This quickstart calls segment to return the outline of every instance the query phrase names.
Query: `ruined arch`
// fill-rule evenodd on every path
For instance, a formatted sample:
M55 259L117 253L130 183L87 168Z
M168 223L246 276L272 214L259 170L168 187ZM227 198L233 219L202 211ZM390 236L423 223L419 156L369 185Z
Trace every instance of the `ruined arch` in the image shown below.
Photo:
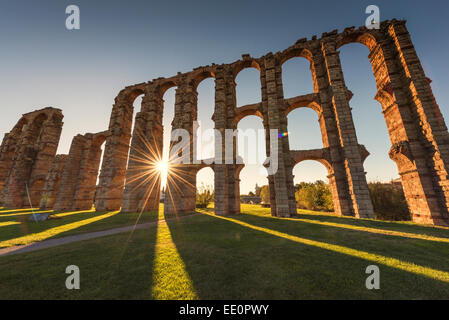
M241 75L243 71L252 69L257 70L259 75L258 82L259 86L257 90L260 98L253 102L257 103L262 100L261 83L260 77L261 75L261 68L259 63L254 59L247 57L246 60L243 60L237 63L233 66L233 78L235 90L235 100L236 98L235 107L236 110L243 106L238 96L238 91L241 85L237 85L237 78ZM256 88L251 87L251 91ZM256 87L258 87L254 84L251 84Z
M449 163L448 132L429 84L415 51L404 21L391 20L381 23L379 30L347 28L341 33L336 30L308 39L300 39L291 47L276 53L269 53L259 58L243 55L242 59L233 63L201 67L186 73L180 73L169 79L160 78L123 89L115 99L106 139L105 158L102 168L99 190L96 202L98 210L118 210L123 203L124 211L135 212L143 192L138 190L134 193L133 188L124 188L125 175L133 170L130 158L127 172L126 160L130 145L133 100L140 94L144 94L141 110L136 116L132 145L139 146L139 134L147 139L147 147L162 149L162 125L163 95L168 88L176 86L175 116L171 126L176 129L186 129L192 135L194 122L197 118L196 91L199 83L209 77L215 78L215 101L214 116L215 128L222 134L228 129L234 130L244 117L254 115L262 118L265 132L273 130L287 131L287 114L299 107L310 107L318 113L322 130L324 148L304 151L291 150L287 138L266 134L265 141L268 160L275 156L270 148L276 144L279 168L268 177L272 203L272 214L281 217L296 216L292 171L294 152L312 152L325 154L333 172L330 179L334 181L339 202L335 211L339 214L369 218L374 216L367 186L363 163L368 153L358 143L349 103L351 93L346 86L337 49L350 42L360 42L370 49L369 57L377 84L377 100L381 102L392 144L390 155L400 167L405 193L415 221L436 224L449 224L449 193L447 175ZM215 207L215 214L226 215L239 213L239 175L241 168L234 153L229 163L214 163L215 184L218 200ZM314 93L288 99L284 98L282 78L282 64L293 57L302 57L310 60L314 89ZM260 71L261 99L254 104L237 108L235 78L244 68L255 68ZM173 194L175 202L182 206L172 209L173 213L191 211L196 191L190 187L187 193ZM30 168L25 165L25 147L18 142L10 172L17 180L23 171L16 168ZM192 173L197 171L197 164L183 164L176 168L188 182ZM55 136L62 115L53 122L45 119L45 128ZM24 190L15 190L5 183L10 198L19 199ZM153 192L150 209L159 205L159 192ZM74 138L75 146L83 145L87 137L81 135ZM34 168L31 181L38 181L43 172ZM215 160L223 159L223 152L215 150ZM25 138L31 132L24 129L20 139ZM43 142L45 134L41 133L38 140ZM151 180L157 185L160 178Z
M438 107L433 96L429 80L425 75L416 53L405 25L405 21L399 21L393 20L392 23L382 23L380 30L368 30L363 27L357 30L350 28L336 38L336 48L351 42L357 42L367 46L370 51L369 57L377 86L377 93L375 99L381 103L383 113L392 145L390 153L398 168L407 202L414 221L430 223L448 224L449 218L449 190L441 186L447 184L447 175L443 174L449 165L449 154L445 148L440 148L447 135L447 130ZM396 154L398 145L406 146L413 161L401 161L405 158ZM423 95L428 95L431 99L422 99ZM409 141L419 141L419 143L409 143ZM426 154L424 158L416 155Z
M11 208L18 208L29 207L31 201L31 206L37 207L40 203L44 188L46 178L56 152L63 124L62 121L63 116L61 110L49 107L24 114L24 115L8 136L10 153L14 150L12 161L9 162L9 167L7 175L4 181L4 187L3 191L4 205ZM11 143L16 144L13 148Z
M88 210L92 209L97 191L97 180L101 159L102 152L101 147L110 135L110 131L105 131L98 133L88 133L84 135L76 135L73 139L68 156L64 160L64 165L60 180L60 186L57 191L55 196L49 195L55 198L53 208L58 211L77 210ZM62 164L55 163L56 167ZM45 205L49 208L49 203Z
M146 84L144 83L123 89L115 99L108 130L109 132L106 142L103 160L99 181L99 186L96 194L95 203L95 207L100 211L118 210L121 207L125 181L126 170L130 145L133 111L134 110L133 103L136 98L144 93Z

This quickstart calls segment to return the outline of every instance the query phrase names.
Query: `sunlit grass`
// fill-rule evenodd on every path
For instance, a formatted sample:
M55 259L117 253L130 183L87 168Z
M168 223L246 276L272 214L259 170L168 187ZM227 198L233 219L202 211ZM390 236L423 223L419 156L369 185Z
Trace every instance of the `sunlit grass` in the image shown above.
M102 215L87 219L71 223L48 229L44 231L38 233L34 233L17 238L12 239L0 242L0 248L9 247L19 245L24 245L48 239L57 235L86 225L92 223L111 217L120 212L118 211L114 211Z
M0 222L0 227L3 227L12 225L16 225L20 224L19 222L9 221L5 222Z
M449 273L443 271L421 266L394 258L371 253L342 246L308 239L302 238L267 228L257 226L235 219L227 217L213 215L206 211L201 211L204 213L217 218L232 222L245 227L272 235L299 243L320 248L350 256L367 260L376 263L382 264L390 267L409 272L449 283Z
M41 208L33 208L17 209L6 209L2 208L0 211L0 213L17 212L30 211L34 210L38 210Z
M430 241L443 242L449 243L449 238L436 237L422 234L416 234L412 233L389 230L380 229L368 227L358 226L341 223L326 222L324 221L305 219L295 219L287 218L284 220L296 221L300 222L320 225L353 230L385 235L403 237L414 239L426 240Z
M91 210L78 211L72 212L68 212L60 213L53 215L56 217L64 217L78 214L87 213L91 213L95 212L95 209L91 209Z
M245 204L242 208L243 214L229 218L243 224L206 214L198 214L186 219L174 219L151 225L146 229L66 244L61 246L17 255L0 257L0 299L188 299L294 299L449 299L449 292L447 243L404 237L397 237L365 231L270 217L269 210ZM81 290L66 290L63 284L66 276L63 271L69 263L78 265L83 273ZM365 268L372 264L379 265L381 273L381 290L367 290L365 286L366 277ZM365 221L361 227L376 228L394 228L399 231L421 229L397 223L383 223ZM302 217L345 225L359 222L332 216L326 217L317 215ZM110 226L114 219L136 219L138 214L119 214L99 222ZM449 236L448 230L439 230L436 235ZM156 220L158 215L153 214L146 217ZM68 220L78 215L74 215L62 220ZM436 272L434 277L427 276Z
M191 280L186 270L186 267L174 243L168 226L166 222L162 220L158 225L155 248L155 254L153 274L152 298L159 300L189 300L198 299L197 295L194 288ZM158 217L163 218L162 213Z
M0 217L4 217L21 216L30 215L34 214L47 213L52 213L53 211L54 210L37 211L23 212L23 210L15 210L13 211L9 211L12 213L5 214L1 214Z

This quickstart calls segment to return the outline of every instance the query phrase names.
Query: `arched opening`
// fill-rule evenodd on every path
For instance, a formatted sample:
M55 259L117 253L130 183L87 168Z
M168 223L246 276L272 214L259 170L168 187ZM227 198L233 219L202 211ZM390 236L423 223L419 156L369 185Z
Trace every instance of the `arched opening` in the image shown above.
M284 62L282 66L282 81L284 93L284 98L286 99L304 95L310 94L314 92L313 82L310 67L310 63L307 59L300 57L294 57Z
M210 77L200 82L197 88L197 92L198 96L197 101L197 117L198 127L196 133L196 160L204 160L214 158L215 154L214 133L214 129L215 125L212 119L214 113L215 95L215 83L213 78Z
M377 93L377 89L370 62L366 57L369 53L368 48L360 43L351 43L340 48L341 62L347 86L354 94L350 102L352 109L352 113L359 143L364 145L370 153L364 164L368 182L382 182L387 183L399 178L397 168L394 162L390 159L389 154L391 143L383 114L378 102L373 99Z
M253 200L245 201L246 198L255 196L260 198L260 188L268 185L267 170L263 164L267 158L266 149L265 132L261 117L251 115L244 118L237 124L238 133L237 140L237 153L241 160L245 166L241 171L239 176L241 203L246 203L250 201L260 203L259 200Z
M236 87L236 99L237 107L241 107L246 105L253 104L261 102L261 92L260 71L254 67L246 68L240 71L237 75L235 79Z
M214 173L213 169L209 167L205 167L197 172L196 181L196 208L210 208L214 206Z
M388 119L388 115L382 113L385 108L391 105L391 96L382 92L378 93L376 80L373 74L373 66L366 57L375 44L375 40L372 36L366 35L359 38L352 43L348 43L339 48L342 67L347 87L354 93L350 102L355 127L357 134L358 142L366 147L370 155L364 163L369 190L376 218L392 220L406 220L410 217L404 194L404 187L399 176L399 163L392 160L389 155L393 141L394 130L402 125ZM388 101L387 105L382 105L379 109L379 103L372 98L375 97L384 104ZM416 185L409 186L408 190L416 190ZM409 201L415 197L409 194ZM386 121L389 128L385 125Z
M89 157L89 162L92 166L91 172L91 176L89 186L93 186L94 190L88 190L89 196L89 202L92 202L86 204L86 208L92 207L95 197L97 193L100 175L100 169L102 166L105 145L106 139L106 135L101 134L93 139Z
M170 150L170 141L172 129L172 123L174 118L175 108L175 101L176 89L175 87L171 87L164 92L162 97L164 102L163 105L163 114L162 118L163 130L163 141L162 160L162 164L160 169L161 179L161 186L162 192L161 197L164 198L165 196L165 191L167 184L168 166Z
M288 135L290 150L307 150L323 148L323 137L317 113L315 110L308 108L299 108L292 111L288 115Z
M305 160L296 164L293 169L295 192L295 196L297 208L304 210L309 210L327 212L334 212L334 203L333 199L336 195L336 190L333 190L333 186L330 185L328 177L329 175L329 170L322 162L315 160Z

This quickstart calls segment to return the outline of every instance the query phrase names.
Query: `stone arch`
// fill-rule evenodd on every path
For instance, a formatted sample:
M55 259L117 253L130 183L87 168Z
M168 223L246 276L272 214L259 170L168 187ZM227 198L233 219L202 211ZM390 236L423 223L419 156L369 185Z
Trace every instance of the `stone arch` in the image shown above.
M442 187L447 181L447 175L441 173L446 171L449 164L449 154L438 147L445 138L439 138L447 135L447 128L441 126L439 107L434 100L428 80L425 76L405 26L405 21L399 22L394 20L390 23L382 23L380 30L368 30L363 27L356 30L352 28L346 30L336 38L336 49L346 44L356 42L365 45L370 51L369 57L376 82L377 92L375 98L381 105L392 146L389 157L394 160L399 172L407 202L415 222L448 224L449 218L449 192ZM412 157L407 157L403 155L401 150L406 150ZM406 159L413 159L415 155L419 155L413 162ZM423 100L423 94L431 98ZM408 141L419 141L419 143L408 143Z
M233 64L232 70L232 74L234 81L240 72L248 68L252 68L256 69L260 72L261 71L261 67L259 61L257 61L257 59L252 58L248 55L243 55L243 60L239 60L239 61Z
M291 151L292 162L294 167L303 161L312 160L316 161L322 164L327 170L329 175L333 174L334 170L332 164L332 162L329 149L318 149L303 151Z
M240 107L236 109L236 113L234 119L234 127L237 128L239 122L244 118L248 116L256 116L260 118L264 121L264 117L262 112L261 109L261 105L260 103L258 104L253 104Z
M289 48L279 54L281 70L284 63L294 58L304 58L309 61L310 65L310 70L313 84L314 92L318 92L319 90L317 81L317 77L315 67L313 61L313 56L312 51L307 48L295 45L295 46Z
M62 112L58 109L49 107L25 114L14 129L10 137L15 144L13 157L7 177L5 180L4 195L5 206L12 208L18 208L27 207L31 204L28 195L29 191L32 206L38 206L44 189L45 180L56 152L62 128Z
M232 76L235 93L235 108L234 112L236 112L235 110L240 109L238 108L243 106L241 104L239 107L239 103L237 95L237 85L236 80L239 75L243 71L247 69L255 69L259 71L259 80L258 84L259 84L260 99L255 103L259 103L262 99L262 91L261 89L262 85L262 81L261 79L262 75L261 71L261 67L258 61L246 55L243 55L244 59L237 62L232 65Z
M199 68L194 70L189 76L187 81L192 84L192 88L196 91L198 87L201 82L209 78L215 78L215 74L216 72L214 67L201 67Z
M4 138L0 147L0 195L2 194L3 188L7 177L12 167L14 155L17 149L20 138L22 134L22 131L29 121L24 115L13 128L9 133L5 134Z
M95 201L95 207L100 211L118 210L121 207L125 181L125 177L129 151L130 147L131 132L133 120L134 102L137 97L145 93L146 83L136 85L127 87L120 92L116 98L112 111L109 126L109 134L106 140L105 148L99 183Z
M355 31L354 28L348 28L341 34L337 37L336 41L337 49L346 44L358 42L366 46L370 51L374 49L382 38L382 35L378 33L375 29L369 31L367 28L362 27Z
M215 91L216 83L210 79L215 79L215 66L210 67L201 67L194 70L187 78L187 82L194 92L194 96L192 100L194 112L193 110L195 120L198 126L193 126L193 137L194 141L192 146L193 158L199 162L203 160L203 158L214 157L215 147L214 138L215 134L214 130L215 126L215 122L214 115ZM208 149L202 143L204 138L209 140L208 147L212 146L212 148ZM204 104L206 96L209 99L207 104ZM205 91L205 86L207 86L207 91ZM209 90L209 86L214 86ZM208 151L204 154L206 149ZM203 84L202 88L199 87ZM212 94L208 96L211 92Z
M105 143L109 133L107 130L96 134L87 134L87 139L85 147L83 151L83 157L81 161L77 185L75 190L73 204L71 210L90 210L93 206L97 188L97 182L102 153L101 146Z
M329 186L331 191L334 210L337 215L342 215L342 208L346 199L342 198L343 191L340 184L337 180L335 174L335 169L333 165L329 148L325 148L323 149L319 149L303 151L292 151L292 160L293 164L292 169L292 174L293 176L293 171L297 165L304 161L315 161L323 165L326 169L328 173L327 177L329 180Z

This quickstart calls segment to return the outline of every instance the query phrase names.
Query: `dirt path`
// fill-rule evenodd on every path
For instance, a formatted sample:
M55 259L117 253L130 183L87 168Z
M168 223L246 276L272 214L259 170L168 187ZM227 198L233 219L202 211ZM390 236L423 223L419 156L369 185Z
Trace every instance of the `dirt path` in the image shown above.
M53 247L70 243L80 241L92 239L136 230L144 229L152 227L162 222L165 222L165 220L160 220L158 221L123 227L94 232L87 233L64 237L55 239L51 239L24 245L15 246L6 248L0 249L0 256L3 256L28 252L30 252ZM199 214L194 214L192 215L184 216L179 218L167 219L168 221L184 219L196 216Z

